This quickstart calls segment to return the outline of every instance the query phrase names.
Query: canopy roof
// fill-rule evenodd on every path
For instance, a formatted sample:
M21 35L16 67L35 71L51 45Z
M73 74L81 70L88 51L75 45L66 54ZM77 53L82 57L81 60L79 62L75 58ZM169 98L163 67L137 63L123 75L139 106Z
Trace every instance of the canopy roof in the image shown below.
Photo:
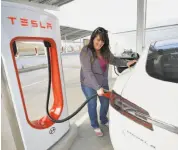
M76 40L87 36L91 35L92 31L86 30L75 28L64 26L60 26L62 40Z

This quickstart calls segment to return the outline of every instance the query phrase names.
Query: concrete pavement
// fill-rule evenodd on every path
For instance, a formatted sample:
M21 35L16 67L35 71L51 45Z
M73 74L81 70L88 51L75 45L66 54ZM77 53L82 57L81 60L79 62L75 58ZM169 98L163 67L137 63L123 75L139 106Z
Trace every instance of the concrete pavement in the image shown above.
M78 135L76 139L70 149L71 150L113 150L113 147L112 147L109 135L109 129L107 127L103 126L101 126L102 132L103 130L104 136L102 137L97 137L94 132L90 125L89 119L87 117L87 120L78 127Z

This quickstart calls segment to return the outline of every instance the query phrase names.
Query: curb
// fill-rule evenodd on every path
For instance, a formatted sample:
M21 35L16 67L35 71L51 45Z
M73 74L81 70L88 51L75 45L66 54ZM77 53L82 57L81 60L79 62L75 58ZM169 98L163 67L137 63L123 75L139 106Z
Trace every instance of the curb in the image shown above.
M69 131L61 138L63 139L61 139L53 146L48 150L69 150L71 147L73 143L78 135L78 126L77 128L76 124L72 124L70 127Z
M29 72L32 71L41 69L46 68L47 68L48 65L46 64L40 64L42 65L28 67L26 68L19 69L19 73Z
M28 67L26 68L19 69L19 73L23 73L37 70L46 68L49 66L47 64L43 64L41 65ZM80 69L80 66L64 66L63 69Z

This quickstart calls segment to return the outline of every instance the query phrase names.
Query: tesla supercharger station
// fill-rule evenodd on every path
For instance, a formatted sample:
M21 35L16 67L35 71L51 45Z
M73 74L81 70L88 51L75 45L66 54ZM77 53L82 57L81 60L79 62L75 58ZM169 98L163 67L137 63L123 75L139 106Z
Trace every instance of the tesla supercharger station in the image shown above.
M60 124L53 123L46 115L40 116L40 111L45 111L46 93L48 92L45 90L37 92L42 88L47 85L47 75L44 82L37 83L40 78L40 74L43 75L47 72L46 49L44 42L48 42L50 46L51 70L52 79L51 88L52 86L51 95L51 108L49 108L51 116L55 119L62 119L68 115L67 108L62 66L61 61L60 50L61 44L59 22L57 18L52 15L47 13L40 9L25 5L8 2L2 2L2 45L1 49L2 57L1 59L3 71L2 76L3 88L7 88L5 96L2 92L2 100L4 101L6 108L11 108L6 110L12 119L10 121L12 129L16 119L20 134L14 138L21 138L25 150L43 150L47 149L57 142L70 128L68 121ZM35 53L34 49L37 45L42 49L44 49L44 53L39 56ZM36 81L31 84L30 80ZM35 113L32 109L37 108ZM12 106L8 107L11 102ZM39 84L43 84L40 87ZM7 93L9 94L7 99Z

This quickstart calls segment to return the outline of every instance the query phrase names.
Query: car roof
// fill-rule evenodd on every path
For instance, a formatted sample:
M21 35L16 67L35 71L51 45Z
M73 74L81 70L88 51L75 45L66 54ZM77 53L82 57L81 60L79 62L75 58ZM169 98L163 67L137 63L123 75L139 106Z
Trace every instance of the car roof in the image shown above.
M153 43L150 45L152 49L158 50L163 49L161 50L173 48L178 48L178 39L170 39L168 40L157 41Z

